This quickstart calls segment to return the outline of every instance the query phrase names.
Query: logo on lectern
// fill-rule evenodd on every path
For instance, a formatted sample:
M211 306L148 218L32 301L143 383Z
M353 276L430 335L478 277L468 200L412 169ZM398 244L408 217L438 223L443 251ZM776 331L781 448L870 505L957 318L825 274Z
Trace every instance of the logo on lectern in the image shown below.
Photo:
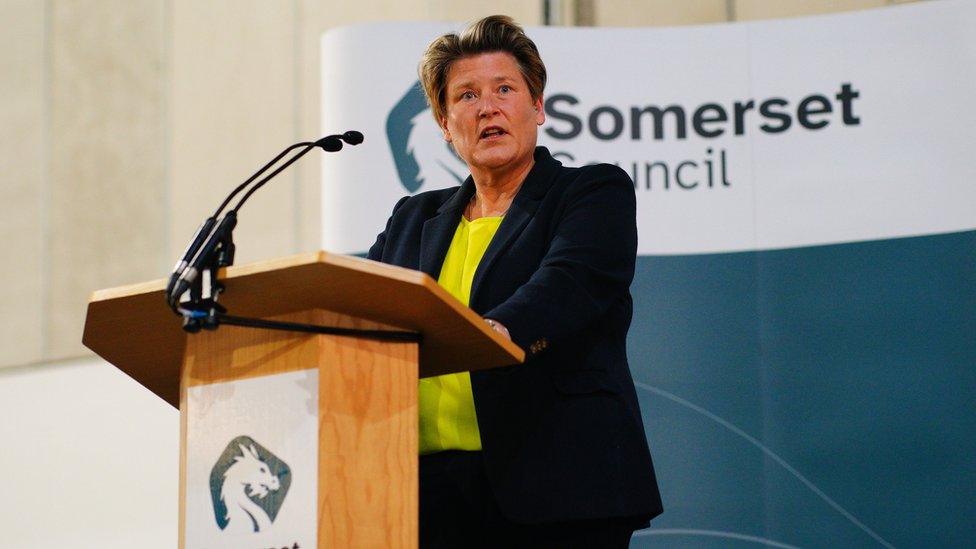
M270 528L278 513L291 483L291 470L287 464L248 436L238 436L229 443L211 470L209 482L216 522L220 529L229 532L262 532Z
M404 188L411 193L417 192L425 183L443 187L459 184L464 181L468 170L464 163L456 154L451 145L444 140L443 133L433 118L418 80L408 90L395 105L387 117L386 126L387 136L400 181Z

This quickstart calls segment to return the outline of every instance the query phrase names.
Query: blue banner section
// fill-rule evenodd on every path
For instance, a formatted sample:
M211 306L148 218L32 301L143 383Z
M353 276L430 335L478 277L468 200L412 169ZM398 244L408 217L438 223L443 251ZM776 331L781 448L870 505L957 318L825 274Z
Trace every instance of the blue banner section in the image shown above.
M666 511L635 538L631 547L962 547L976 537L976 413L976 230L958 233L781 250L708 255L639 257L634 285L635 315L629 341L629 352Z

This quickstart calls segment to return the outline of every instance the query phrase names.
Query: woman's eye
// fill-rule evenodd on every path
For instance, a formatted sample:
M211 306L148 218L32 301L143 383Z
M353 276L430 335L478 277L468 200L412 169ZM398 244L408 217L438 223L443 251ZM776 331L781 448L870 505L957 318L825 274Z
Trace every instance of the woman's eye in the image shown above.
M461 98L464 100L470 100L475 98L475 94L471 91L467 91L462 94Z
M509 86L505 85L499 88L499 91L502 93L507 93L511 91L511 89Z

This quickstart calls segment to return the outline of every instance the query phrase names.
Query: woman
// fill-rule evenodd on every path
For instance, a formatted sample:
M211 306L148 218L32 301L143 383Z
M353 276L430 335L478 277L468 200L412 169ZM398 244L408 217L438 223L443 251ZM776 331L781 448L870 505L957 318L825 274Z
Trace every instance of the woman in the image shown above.
M545 121L542 99L547 74L536 47L515 22L501 15L480 20L461 33L442 36L429 45L420 66L420 79L437 123L472 175L459 187L427 192L400 200L369 254L370 259L425 271L527 352L526 363L505 368L424 379L420 386L420 534L422 547L516 546L626 547L633 531L661 512L661 504L624 346L632 314L631 284L636 256L635 198L632 182L621 169L605 164L566 169L543 148L536 146L538 126Z

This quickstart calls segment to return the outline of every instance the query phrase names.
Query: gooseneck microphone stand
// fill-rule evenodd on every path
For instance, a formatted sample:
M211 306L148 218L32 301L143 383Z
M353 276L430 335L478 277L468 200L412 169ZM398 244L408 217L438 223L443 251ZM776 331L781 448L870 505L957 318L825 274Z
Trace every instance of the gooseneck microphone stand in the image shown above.
M183 318L183 329L192 334L204 329L215 330L222 324L246 327L309 333L353 336L390 341L420 342L420 336L415 331L363 330L240 317L227 314L227 309L217 301L225 288L217 276L219 269L233 265L236 248L233 239L233 230L236 226L238 211L254 193L282 171L313 149L319 147L328 152L339 152L344 144L357 145L363 142L363 135L356 131L348 131L342 134L330 135L313 142L300 142L288 147L232 191L211 216L206 219L196 231L169 278L165 292L167 303L174 312ZM255 181L296 148L301 150L257 182ZM250 186L234 207L219 217L232 199Z

